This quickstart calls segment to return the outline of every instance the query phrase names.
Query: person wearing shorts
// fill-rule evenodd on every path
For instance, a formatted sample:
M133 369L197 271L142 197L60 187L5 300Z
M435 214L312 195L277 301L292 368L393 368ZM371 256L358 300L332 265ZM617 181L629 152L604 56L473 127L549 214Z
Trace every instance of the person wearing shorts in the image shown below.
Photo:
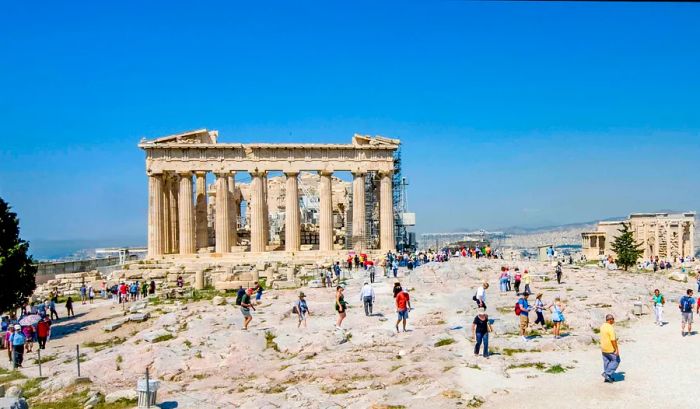
M681 310L682 318L681 322L682 336L686 336L685 329L687 325L687 334L691 335L692 331L693 315L693 311L692 309L695 304L695 300L693 297L693 289L687 289L686 295L681 298L679 304L679 309Z
M402 323L403 331L406 332L406 322L408 318L408 313L411 308L410 297L407 291L402 289L396 296L395 300L396 300L397 313L398 317L396 324L396 328L397 334L399 331L399 324Z
M241 312L244 318L243 327L244 330L247 330L249 324L252 320L251 309L255 310L255 308L252 304L251 300L251 296L253 293L253 289L249 288L243 298L241 302Z
M522 297L518 301L519 306L520 304L519 323L520 334L523 340L527 341L526 335L529 323L529 312L532 310L528 302L529 293L525 292Z

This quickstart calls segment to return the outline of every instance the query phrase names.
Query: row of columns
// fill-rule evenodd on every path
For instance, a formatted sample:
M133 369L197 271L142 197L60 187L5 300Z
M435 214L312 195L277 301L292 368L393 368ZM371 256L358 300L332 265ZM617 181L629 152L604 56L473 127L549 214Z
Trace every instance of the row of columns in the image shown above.
M177 174L149 174L148 252L150 258L170 253L195 254L199 248L208 248L206 172L184 172ZM235 188L235 178L231 172L216 174L215 229L215 253L231 253L231 247L237 245L237 222L239 209L232 205ZM254 170L251 174L251 203L248 209L250 213L251 252L264 252L269 239L269 226L267 202L267 172ZM300 250L300 215L298 185L298 172L286 172L285 251L296 251ZM320 171L319 196L319 251L333 251L332 172ZM385 251L394 250L392 179L390 172L381 172L380 177L380 248ZM356 250L363 250L365 241L365 173L356 171L353 175L353 211L352 244ZM197 180L193 186L193 174Z

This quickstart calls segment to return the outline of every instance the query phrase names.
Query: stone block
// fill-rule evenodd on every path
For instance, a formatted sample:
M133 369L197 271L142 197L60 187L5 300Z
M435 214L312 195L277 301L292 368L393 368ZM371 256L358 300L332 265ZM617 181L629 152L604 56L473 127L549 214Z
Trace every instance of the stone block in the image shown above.
M126 317L122 317L112 322L108 323L103 326L103 330L109 332L113 331L119 328L127 322L130 320Z
M275 281L272 285L273 289L277 290L284 289L290 289L299 288L298 284L294 281Z
M127 317L129 321L138 322L142 322L146 320L150 317L150 314L146 312L147 313L137 313L131 314Z
M163 329L160 329L146 333L142 335L142 339L147 342L151 343L156 339L160 337L165 336L170 334L171 333Z
M130 312L134 313L144 309L148 306L148 301L146 300L140 300L135 302L134 302L129 309Z

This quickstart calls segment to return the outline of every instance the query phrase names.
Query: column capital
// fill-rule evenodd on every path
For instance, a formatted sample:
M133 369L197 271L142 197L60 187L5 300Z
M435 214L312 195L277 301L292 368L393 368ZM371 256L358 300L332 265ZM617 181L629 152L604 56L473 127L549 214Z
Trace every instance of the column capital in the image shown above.
M267 172L262 170L258 170L256 167L256 169L248 171L248 172L251 176L252 177L263 177L267 176Z
M190 177L194 174L193 173L192 171L178 171L177 174L178 176L183 177Z
M382 177L392 177L394 173L394 171L392 170L383 170L378 172L378 174Z
M351 174L355 177L363 177L369 172L365 171L362 171L358 170L356 171L352 171Z
M197 170L199 171L194 171L195 176L200 177L206 177L207 171L201 171Z
M289 178L297 177L299 175L299 171L284 171L285 176Z
M332 170L319 170L318 173L321 176L332 176L333 172Z

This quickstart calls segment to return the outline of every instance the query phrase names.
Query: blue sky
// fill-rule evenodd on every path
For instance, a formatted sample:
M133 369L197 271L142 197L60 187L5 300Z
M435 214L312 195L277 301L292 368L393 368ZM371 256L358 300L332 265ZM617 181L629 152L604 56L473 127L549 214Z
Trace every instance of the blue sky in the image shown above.
M20 214L24 236L30 239L67 239L146 238L146 182L143 153L135 146L141 137L154 137L201 127L219 130L222 142L349 142L354 132L399 138L403 141L404 169L409 181L409 205L417 214L419 232L568 223L661 209L694 210L699 209L700 109L700 4L463 2L195 2L74 2L5 2L0 19L0 122L0 194Z

